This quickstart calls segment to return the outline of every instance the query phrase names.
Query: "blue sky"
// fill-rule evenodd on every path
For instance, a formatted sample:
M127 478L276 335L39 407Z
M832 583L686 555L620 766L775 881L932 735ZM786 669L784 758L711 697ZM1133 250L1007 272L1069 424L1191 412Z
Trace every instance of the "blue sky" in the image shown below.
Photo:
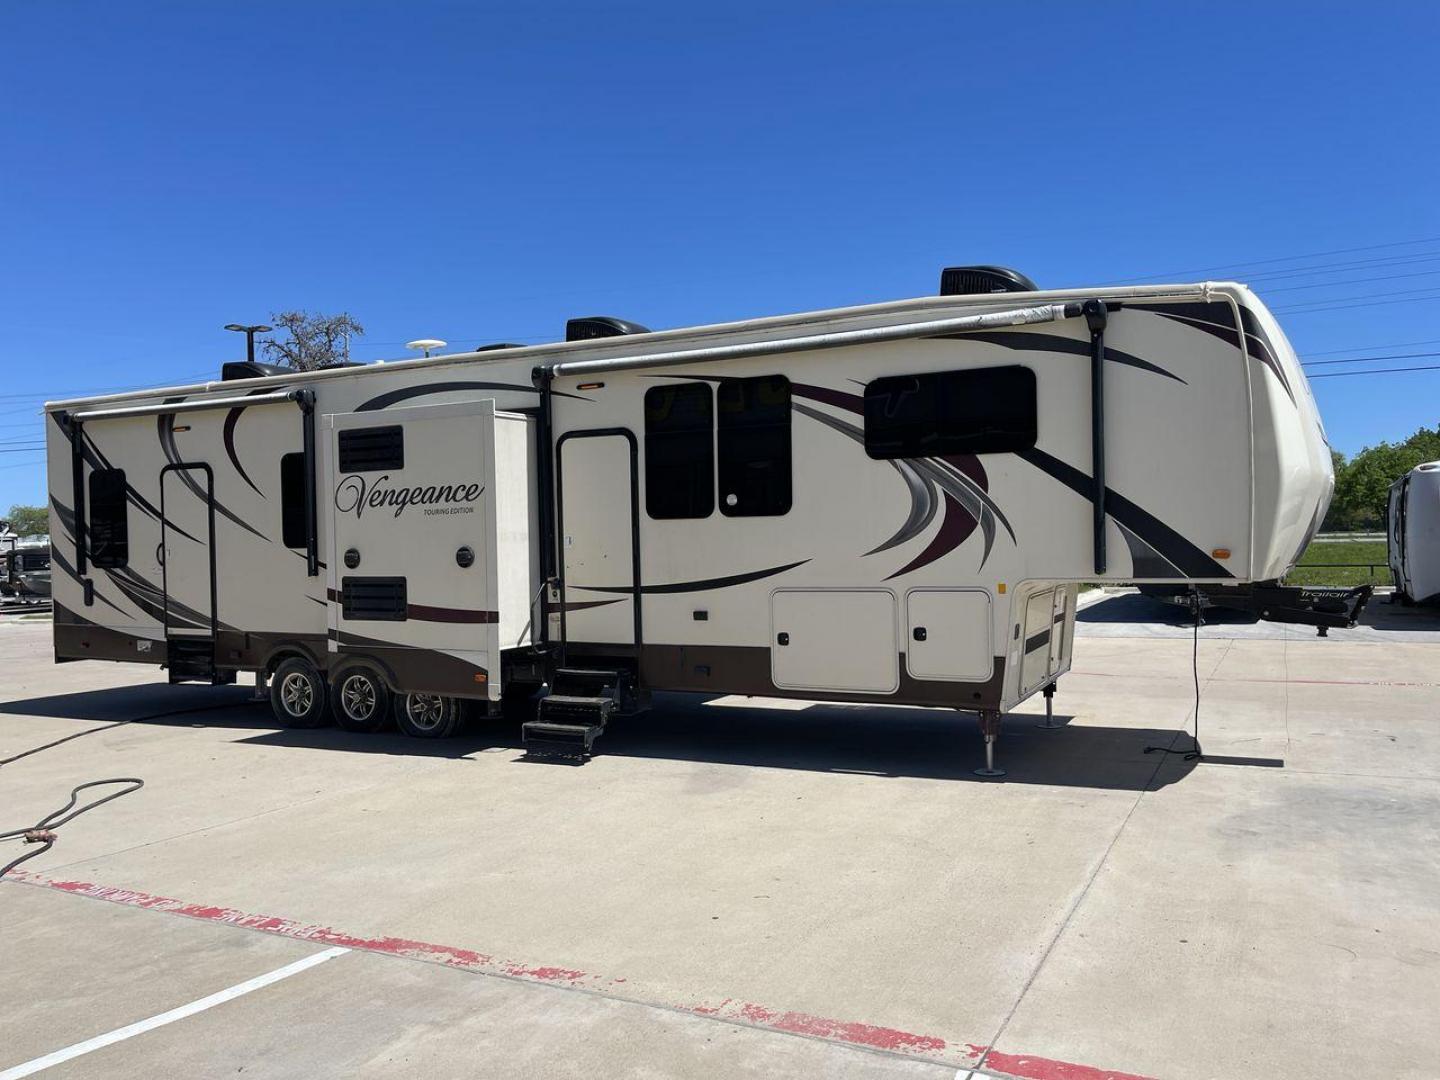
M1140 278L1253 280L1307 359L1440 352L1440 140L1435 139L1437 6L1286 4L962 4L475 4L408 2L8 3L0 18L0 505L43 501L36 409L46 396L210 377L244 342L219 327L292 307L353 312L368 328L358 358L402 355L405 339L435 335L456 345L555 339L568 316L606 312L663 327L933 293L942 265L991 261L1020 268L1046 287ZM1346 453L1440 420L1440 371L1323 379L1314 383L1333 443ZM1440 357L1311 368L1312 372L1440 364Z

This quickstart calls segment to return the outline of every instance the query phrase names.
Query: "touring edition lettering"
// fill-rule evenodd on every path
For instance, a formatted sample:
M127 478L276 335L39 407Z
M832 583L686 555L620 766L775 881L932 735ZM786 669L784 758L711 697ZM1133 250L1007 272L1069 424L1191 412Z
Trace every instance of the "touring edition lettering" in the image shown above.
M448 514L473 512L473 505L485 491L484 484L470 483L402 487L388 486L389 474L384 474L368 482L364 477L356 475L346 476L337 487L334 500L335 508L342 513L354 513L359 519L366 508L393 507L393 517L399 518L409 506L425 507L425 514Z

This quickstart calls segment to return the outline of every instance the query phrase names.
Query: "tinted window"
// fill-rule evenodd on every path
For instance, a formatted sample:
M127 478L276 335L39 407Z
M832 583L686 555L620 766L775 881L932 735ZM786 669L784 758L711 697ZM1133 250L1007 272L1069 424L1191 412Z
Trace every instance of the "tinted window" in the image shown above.
M1011 452L1034 447L1037 436L1036 381L1031 368L1009 366L880 378L867 385L864 397L866 453L876 459Z
M723 381L717 389L718 424L717 437L721 512L729 516L784 515L791 507L791 476L790 385L787 378L778 375Z
M282 539L285 546L293 548L306 548L308 544L308 518L305 487L305 453L297 452L281 456L281 497Z
M647 514L655 519L705 518L713 512L714 502L713 395L709 384L694 382L652 387L645 393L645 481Z
M339 468L341 472L348 473L388 470L398 470L404 468L404 453L403 430L399 424L377 427L357 428L340 431L338 438Z
M128 526L125 473L121 469L93 471L89 478L88 496L89 508L89 555L94 566L102 568L118 568L128 564Z

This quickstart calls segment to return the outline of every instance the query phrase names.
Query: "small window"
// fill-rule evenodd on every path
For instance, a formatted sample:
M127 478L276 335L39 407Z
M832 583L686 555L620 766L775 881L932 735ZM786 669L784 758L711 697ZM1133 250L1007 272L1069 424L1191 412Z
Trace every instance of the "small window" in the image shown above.
M1037 398L1034 371L1021 365L878 378L867 385L864 398L866 452L875 459L1012 452L1034 447L1037 436Z
M281 496L282 538L284 546L292 548L307 548L309 535L309 517L306 499L306 456L302 451L282 455L280 466L281 478Z
M790 383L783 375L722 381L717 389L719 486L721 512L728 516L784 515L791 507L791 432Z
M404 452L403 429L400 425L348 429L340 431L338 436L339 468L342 473L354 473L404 469Z
M127 488L124 469L95 470L89 477L88 497L89 501L89 556L93 565L100 568L118 568L128 565L128 524L126 494Z
M647 514L655 519L706 518L713 512L714 504L713 394L709 384L696 382L652 387L645 393L645 481Z

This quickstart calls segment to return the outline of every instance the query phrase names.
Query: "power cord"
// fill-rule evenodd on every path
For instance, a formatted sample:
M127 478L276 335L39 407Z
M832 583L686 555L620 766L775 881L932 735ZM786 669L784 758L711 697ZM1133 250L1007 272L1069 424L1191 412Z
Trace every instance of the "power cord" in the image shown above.
M1152 745L1145 748L1144 753L1157 752L1182 755L1183 760L1190 761L1203 759L1203 752L1198 735L1199 731L1200 707L1201 695L1198 668L1198 640L1199 630L1202 620L1203 602L1198 587L1192 586L1190 593L1190 605L1193 616L1192 659L1192 671L1195 699L1193 748L1186 750Z
M41 846L23 854L0 868L0 879L24 862L49 850L58 838L56 829L91 809L139 790L146 783L140 778L122 777L90 781L73 788L66 805L48 815L31 827L0 832L0 842L19 839L26 844L37 844ZM122 726L192 713L212 711L233 707L235 702L169 710L115 722L69 735L29 749L0 760L1 767L76 739ZM74 809L83 790L113 784L122 784L126 787Z
M72 788L69 801L62 807L44 817L32 827L0 832L0 841L20 839L27 844L40 844L38 848L25 853L0 868L0 879L24 862L49 850L58 838L55 830L89 810L138 790L144 786L144 781L138 778L125 777L91 781ZM71 810L77 805L80 791L112 784L124 784L128 786Z

